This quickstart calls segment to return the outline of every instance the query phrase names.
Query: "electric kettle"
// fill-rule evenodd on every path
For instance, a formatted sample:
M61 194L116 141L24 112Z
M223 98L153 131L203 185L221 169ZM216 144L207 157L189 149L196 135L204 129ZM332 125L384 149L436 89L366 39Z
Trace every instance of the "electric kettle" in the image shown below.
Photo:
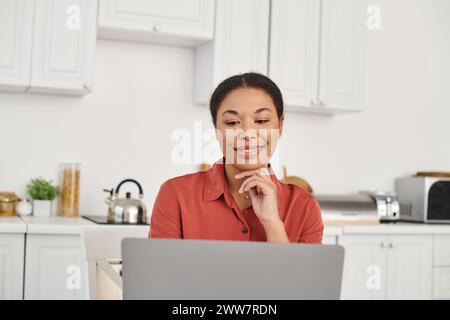
M107 219L109 223L126 224L147 224L147 217L146 206L142 200L144 196L142 187L136 180L130 179L124 179L117 187L113 193L113 189L106 189L102 190L109 193L109 197L104 200L108 205L108 210ZM130 192L126 192L125 197L120 197L119 192L122 185L129 182L134 183L139 189L139 198L132 198Z

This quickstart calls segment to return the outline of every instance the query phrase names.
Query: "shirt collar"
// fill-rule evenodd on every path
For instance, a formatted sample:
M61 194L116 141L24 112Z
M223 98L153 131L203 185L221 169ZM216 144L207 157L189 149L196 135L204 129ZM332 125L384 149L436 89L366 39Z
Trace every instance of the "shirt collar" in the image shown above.
M215 162L214 165L205 172L206 175L203 195L204 201L212 201L217 199L224 194L227 187L227 185L224 168L224 157ZM276 184L278 192L278 197L280 197L280 182L277 178L269 162L268 168L272 181Z

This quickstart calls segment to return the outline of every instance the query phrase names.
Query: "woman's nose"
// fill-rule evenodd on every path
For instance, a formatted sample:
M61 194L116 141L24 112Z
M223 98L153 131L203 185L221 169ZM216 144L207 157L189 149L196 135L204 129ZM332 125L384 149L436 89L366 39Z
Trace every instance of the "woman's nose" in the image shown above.
M257 136L257 132L256 128L254 128L252 124L249 124L243 123L243 126L242 126L238 136L242 139L244 139L247 141L251 139L255 139Z
M254 131L256 131L254 127L254 122L250 120L246 120L242 122L242 127L241 127L246 134L251 133Z

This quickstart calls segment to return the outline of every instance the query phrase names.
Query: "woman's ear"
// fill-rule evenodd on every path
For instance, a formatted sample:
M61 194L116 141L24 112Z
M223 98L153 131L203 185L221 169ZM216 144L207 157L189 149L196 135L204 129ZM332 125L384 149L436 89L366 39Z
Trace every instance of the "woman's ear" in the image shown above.
M281 137L283 129L284 120L284 116L282 115L279 120L279 136Z

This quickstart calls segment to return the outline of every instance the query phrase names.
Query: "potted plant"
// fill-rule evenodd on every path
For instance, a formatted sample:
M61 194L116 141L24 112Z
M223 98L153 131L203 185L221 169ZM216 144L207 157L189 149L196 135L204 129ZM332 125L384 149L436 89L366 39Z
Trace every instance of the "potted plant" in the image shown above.
M51 216L52 212L52 202L59 194L59 188L53 185L51 180L48 181L42 178L35 178L27 185L27 189L28 193L33 200L33 214L36 216Z

